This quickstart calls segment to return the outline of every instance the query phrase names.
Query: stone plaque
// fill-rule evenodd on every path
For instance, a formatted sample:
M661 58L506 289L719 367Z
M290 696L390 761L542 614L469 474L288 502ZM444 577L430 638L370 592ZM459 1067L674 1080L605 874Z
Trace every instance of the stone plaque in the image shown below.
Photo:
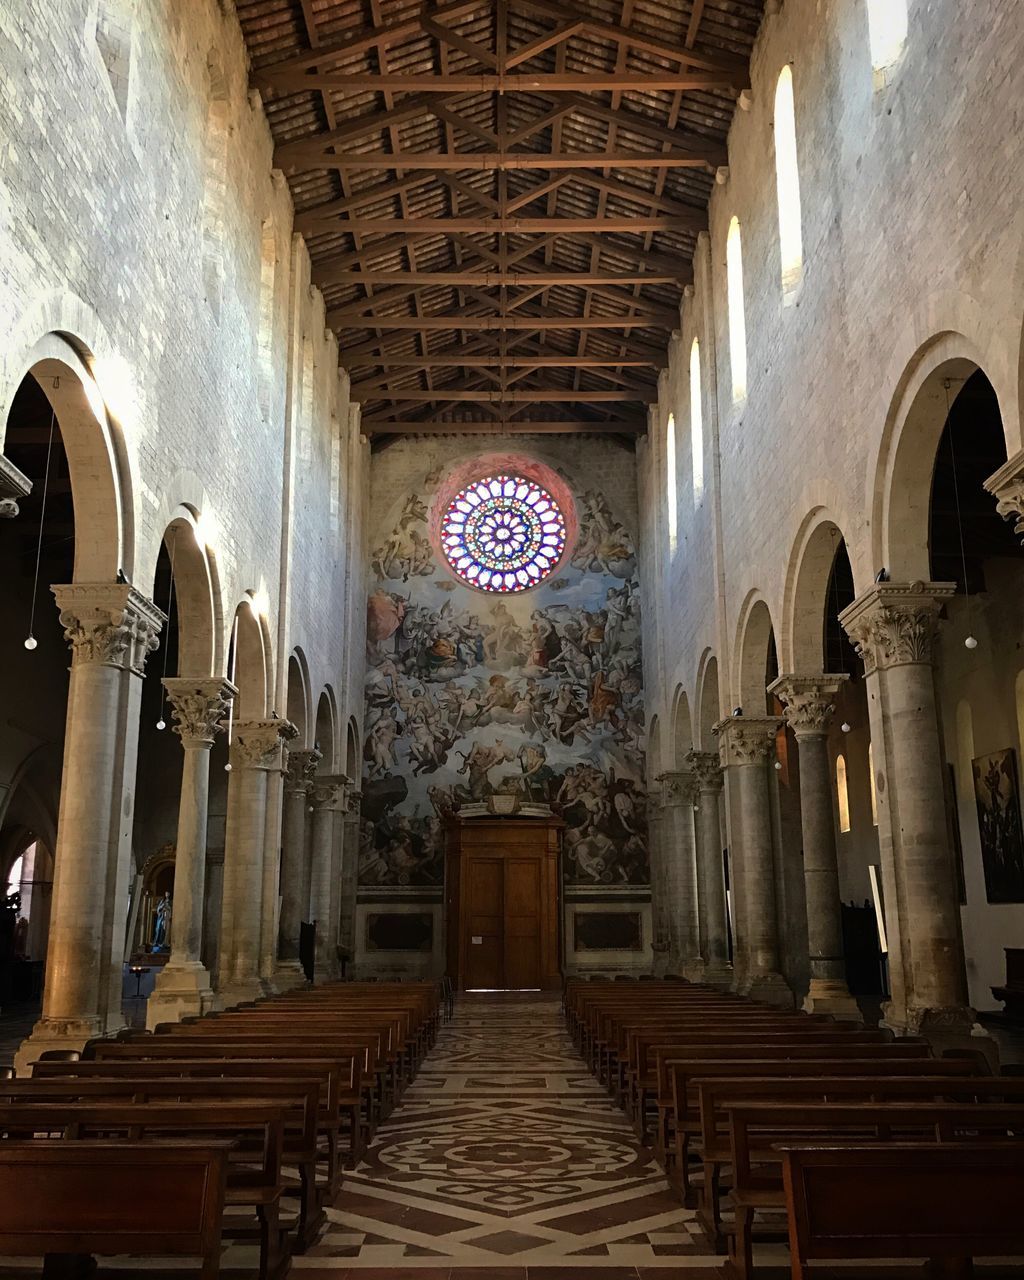
M642 916L640 912L622 911L578 912L574 912L574 951L642 951L643 945Z

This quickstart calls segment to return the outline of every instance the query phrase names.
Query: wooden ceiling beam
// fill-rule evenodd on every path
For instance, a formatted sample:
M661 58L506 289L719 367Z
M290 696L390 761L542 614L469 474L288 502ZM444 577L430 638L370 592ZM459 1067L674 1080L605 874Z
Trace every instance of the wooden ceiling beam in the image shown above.
M610 232L624 234L642 234L648 231L682 231L699 232L707 223L698 209L693 216L655 216L553 217L520 218L499 216L451 218L411 217L377 218L351 217L337 223L337 231L364 234L385 234L398 230L408 234L447 234L454 231L466 233L491 234L522 234L551 233L602 234Z
M627 419L604 421L591 421L576 419L519 422L514 425L497 421L450 422L434 419L419 421L381 421L372 419L361 419L360 429L365 434L540 434L576 434L585 433L608 434L640 434L646 432L646 421Z
M510 69L577 35L585 29L584 20L570 18L551 31L542 34L508 54L504 60L504 69Z
M500 206L498 201L488 194L477 190L468 184L461 181L448 172L436 174L436 180L440 181L451 190L476 204L481 208L492 214L500 214Z
M530 189L511 199L506 203L505 214L512 214L554 191L556 191L566 184L574 179L575 174L563 173L543 181Z
M688 267L682 267L677 273L644 273L588 272L508 271L504 273L489 269L483 264L476 270L470 263L458 271L357 271L336 269L332 264L326 262L319 265L315 274L315 284L361 285L369 284L445 286L475 285L479 287L522 286L535 285L581 287L588 285L628 286L639 285L679 285L687 283L691 279Z
M622 108L616 108L602 101L582 95L567 101L563 98L558 105L568 105L579 112L615 125L619 129L628 129L663 145L667 144L679 151L691 152L704 158L708 169L712 171L729 163L725 145L689 131L670 128L638 113Z
M261 74L262 87L288 92L385 92L423 94L526 93L588 93L614 91L707 91L737 89L736 78L728 73L701 71L671 71L653 68L643 73L611 73L598 71L583 73L516 73L472 74L453 72L445 75L432 73L398 73L382 75L363 73L300 73L267 71Z
M402 192L421 186L434 180L433 176L428 173L417 171L397 180L381 182L349 197L332 201L297 212L294 219L293 229L300 233L316 233L333 230L337 218L376 201L389 199Z
M338 146L358 140L370 134L386 132L390 128L424 116L448 101L445 97L422 95L404 100L398 107L361 116L321 133L279 144L274 151L274 167L315 167L315 161ZM454 100L461 96L453 93L449 97Z
M496 149L499 145L498 137L493 131L470 120L466 119L463 115L448 108L443 105L439 105L429 108L432 115L455 128L460 129L482 140L488 146Z
M489 67L496 72L498 68L498 60L496 55L490 50L452 30L431 16L427 15L420 18L421 29L432 36L440 42L460 51L484 66Z
M439 387L429 391L398 389L372 393L372 400L426 403L470 403L479 402L488 404L571 403L626 403L635 401L648 402L657 395L656 388L639 391L627 390L576 391L570 388L517 390L513 391L470 390Z
M516 369L563 368L660 368L665 366L666 359L659 361L652 358L617 357L536 355L467 355L463 349L452 351L440 351L425 357L372 357L344 358L343 363L347 371L378 368L384 362L390 369L449 368L480 368L491 367ZM46 443L44 431L42 443Z
M325 154L311 167L350 170L382 169L399 171L420 169L465 171L492 170L563 170L625 168L708 168L705 157L692 152L641 152L621 151L586 153L506 152L496 151L455 153L410 151L339 154ZM289 172L295 173L295 167L286 163L279 166Z
M674 312L655 311L622 317L594 317L546 315L500 316L479 316L426 315L421 317L372 315L365 317L365 327L383 330L439 331L456 330L490 330L497 331L521 328L567 330L590 328L603 329L659 328L670 331L678 325L678 314ZM333 309L327 312L326 325L332 329L338 327L356 328L361 326L344 322L352 320L348 315L337 315Z

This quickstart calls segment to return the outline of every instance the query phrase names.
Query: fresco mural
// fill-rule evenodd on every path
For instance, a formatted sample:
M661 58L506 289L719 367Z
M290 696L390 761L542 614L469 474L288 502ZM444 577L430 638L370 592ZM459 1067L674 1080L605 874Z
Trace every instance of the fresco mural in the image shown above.
M370 554L376 581L368 602L366 703L360 880L362 886L441 886L444 867L443 818L460 804L514 791L527 800L548 803L565 821L565 871L567 884L635 886L649 882L645 804L643 699L638 582L633 541L601 493L589 490L575 497L580 533L556 574L532 590L497 596L458 582L434 547L428 528L436 473L405 503L395 527Z

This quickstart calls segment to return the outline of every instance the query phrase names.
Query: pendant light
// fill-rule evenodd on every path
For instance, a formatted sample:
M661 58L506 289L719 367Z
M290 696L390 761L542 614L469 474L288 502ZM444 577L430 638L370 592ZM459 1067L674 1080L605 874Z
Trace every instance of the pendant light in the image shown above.
M176 526L172 532L170 554L170 577L167 601L168 636L164 646L160 712L155 728L160 731L166 730L165 712L166 708L166 687L164 681L167 675L169 648L169 627L175 590L174 567L177 532Z
M24 641L24 648L31 652L37 648L38 642L34 634L34 619L38 590L41 559L41 549L47 502L53 437L55 429L55 411L51 404L51 421L49 430L37 544L37 548L31 600L28 633ZM54 391L59 388L59 378L55 378L53 384Z
M946 413L945 426L949 434L949 439L953 478L954 493L960 548L964 590L966 605L968 634L964 641L964 647L971 652L978 647L978 639L973 635L972 616L972 605L967 574L965 543L955 448L954 435L950 422L951 407L950 392L952 381L949 377L943 380L946 402Z

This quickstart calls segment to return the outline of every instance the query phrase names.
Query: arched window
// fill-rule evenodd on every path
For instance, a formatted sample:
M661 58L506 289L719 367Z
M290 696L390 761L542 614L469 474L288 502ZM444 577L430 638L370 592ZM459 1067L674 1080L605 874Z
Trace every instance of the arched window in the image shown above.
M20 892L24 862L24 855L19 855L12 865L7 878L6 897Z
M747 360L741 234L738 218L733 217L729 225L726 250L729 342L733 399L734 403L743 400L747 393Z
M668 530L670 551L674 551L677 541L678 519L676 461L676 428L674 414L670 413L667 420L665 461L666 473L666 495L668 514Z
M870 48L873 70L881 72L896 62L906 42L908 30L908 11L907 0L867 0Z
M869 744L868 751L868 764L872 820L874 826L878 827L877 786L875 776L873 756L873 744Z
M704 488L704 459L701 374L699 341L695 338L691 347L689 372L690 384L690 421L694 502L700 502Z
M783 68L777 81L774 115L777 189L782 285L784 298L791 296L800 279L802 268L802 245L801 212L792 69L788 65Z
M836 761L835 769L836 775L836 783L840 831L847 834L851 829L846 764L844 756L838 755Z

